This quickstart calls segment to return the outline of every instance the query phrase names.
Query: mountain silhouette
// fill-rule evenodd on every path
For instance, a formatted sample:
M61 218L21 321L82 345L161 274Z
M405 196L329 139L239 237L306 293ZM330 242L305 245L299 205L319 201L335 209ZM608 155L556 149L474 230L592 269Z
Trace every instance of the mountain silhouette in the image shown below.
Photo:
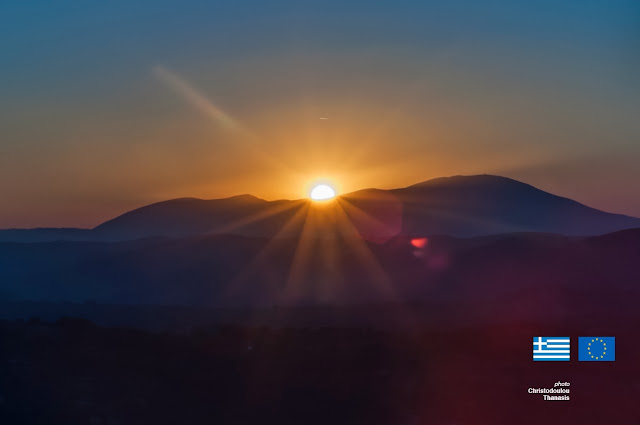
M640 227L640 219L601 211L564 197L557 196L516 180L492 175L477 175L437 178L404 188L388 190L368 189L342 195L329 204L317 204L307 200L288 200L266 201L247 194L224 199L205 200L193 198L182 198L156 203L133 210L106 222L91 230L75 229L44 229L0 231L0 241L94 240L103 241L120 241L154 237L189 237L199 235L230 234L253 237L298 236L304 227L305 218L312 210L336 208L337 212L324 214L349 217L350 229L366 239L384 241L399 235L414 236L448 235L459 237L468 237L517 232L555 233L572 236L598 235L625 229ZM331 235L337 233L335 220L320 220L316 225L319 235Z
M402 200L404 207L404 229L406 233L429 234L445 234L457 236L470 236L517 232L532 232L555 233L567 235L594 235L608 233L628 228L640 227L640 219L622 215L603 212L567 198L554 195L529 185L509 178L487 175L461 176L434 179L405 188L390 191Z
M305 201L266 201L250 195L241 195L223 199L205 200L194 198L182 198L157 203L133 210L106 222L93 229L94 236L101 240L127 240L158 236L171 237L181 237L212 234L231 234L260 237L268 237L274 235L294 213L296 208L302 205Z

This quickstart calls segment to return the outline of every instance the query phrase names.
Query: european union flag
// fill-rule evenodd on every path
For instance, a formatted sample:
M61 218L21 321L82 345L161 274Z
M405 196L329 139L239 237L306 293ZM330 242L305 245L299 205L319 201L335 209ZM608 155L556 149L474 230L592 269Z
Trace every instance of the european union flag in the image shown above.
M579 348L578 361L615 361L615 337L579 337Z

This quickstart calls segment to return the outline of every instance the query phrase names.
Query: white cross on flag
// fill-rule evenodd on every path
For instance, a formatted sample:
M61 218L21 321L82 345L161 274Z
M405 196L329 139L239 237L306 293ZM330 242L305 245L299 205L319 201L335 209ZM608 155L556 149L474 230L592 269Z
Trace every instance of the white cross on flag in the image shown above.
M570 361L570 337L533 337L533 361Z

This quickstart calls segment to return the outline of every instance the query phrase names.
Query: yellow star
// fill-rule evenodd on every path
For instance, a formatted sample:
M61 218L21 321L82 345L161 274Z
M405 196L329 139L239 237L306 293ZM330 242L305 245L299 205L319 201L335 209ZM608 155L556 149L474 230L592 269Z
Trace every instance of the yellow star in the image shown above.
M592 343L588 343L588 346L592 345L590 344Z
M594 342L594 339L592 339L592 342Z
M592 356L591 354L591 358L594 358L593 354Z
M603 358L603 356L600 356L600 358Z

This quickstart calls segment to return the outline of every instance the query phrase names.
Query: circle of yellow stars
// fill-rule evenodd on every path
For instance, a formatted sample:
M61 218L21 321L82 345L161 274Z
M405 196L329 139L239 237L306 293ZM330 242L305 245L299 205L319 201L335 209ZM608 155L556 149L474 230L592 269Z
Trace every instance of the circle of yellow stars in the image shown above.
M604 358L605 357L607 348L606 349L606 344L603 339L600 339L596 337L597 338L590 340L592 341L588 343L587 351L588 349L588 354L592 359L596 360ZM591 350L592 350L592 344L593 342L595 346L596 341L602 343L603 351L602 349L602 354L599 356L596 355L594 356Z

